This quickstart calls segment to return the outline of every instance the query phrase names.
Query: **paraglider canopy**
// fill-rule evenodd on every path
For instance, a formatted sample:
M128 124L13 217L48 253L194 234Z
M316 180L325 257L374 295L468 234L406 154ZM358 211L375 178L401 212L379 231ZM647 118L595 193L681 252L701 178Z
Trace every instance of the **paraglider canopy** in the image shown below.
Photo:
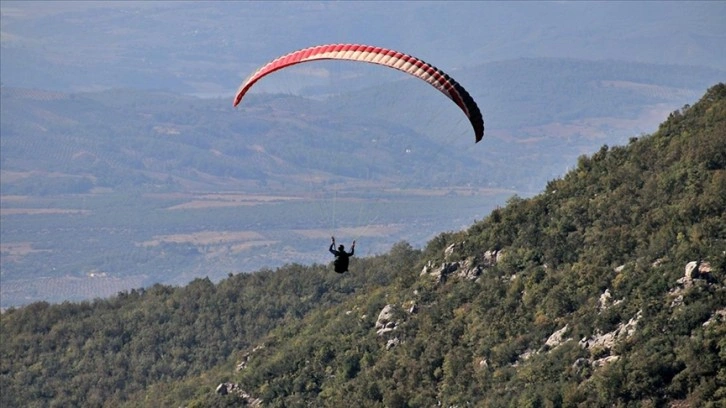
M282 56L262 66L243 81L236 94L233 105L238 106L245 95L254 84L266 75L287 67L305 62L321 60L344 60L365 62L381 65L402 71L427 82L448 97L462 110L469 120L473 128L475 136L475 142L479 142L482 138L484 133L484 127L482 115L476 103L467 91L457 82L442 70L415 57L396 51L384 48L357 44L328 44L303 49Z

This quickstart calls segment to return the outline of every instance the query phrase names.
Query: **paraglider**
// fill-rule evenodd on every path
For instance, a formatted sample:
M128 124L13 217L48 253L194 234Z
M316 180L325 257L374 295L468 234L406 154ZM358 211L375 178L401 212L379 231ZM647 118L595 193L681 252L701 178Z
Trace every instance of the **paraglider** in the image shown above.
M236 108L253 86L264 77L279 70L302 63L326 60L340 60L375 64L398 70L424 81L435 88L456 104L468 119L473 129L476 144L482 139L484 134L484 126L482 114L476 103L466 89L446 73L438 68L413 56L386 48L357 44L329 44L315 46L295 51L279 57L261 66L244 80L237 90L232 104ZM354 255L355 245L355 240L349 253L342 244L336 251L334 237L328 251L335 256L334 268L337 273L343 273L348 270L349 258Z
M329 252L331 252L335 257L334 264L334 268L335 272L340 273L348 272L349 258L353 256L355 251L355 240L352 242L351 251L346 253L344 245L340 245L337 250L334 249L335 245L335 239L336 238L332 237L332 242L329 248Z
M482 115L476 103L467 91L456 81L443 71L415 57L396 51L384 48L357 44L328 44L303 49L282 56L262 66L243 81L235 96L233 105L237 107L251 87L263 77L281 69L304 62L323 60L344 60L365 62L384 66L399 70L425 81L440 91L450 99L462 110L469 120L473 128L475 136L475 142L479 142L482 138L484 133L484 127Z

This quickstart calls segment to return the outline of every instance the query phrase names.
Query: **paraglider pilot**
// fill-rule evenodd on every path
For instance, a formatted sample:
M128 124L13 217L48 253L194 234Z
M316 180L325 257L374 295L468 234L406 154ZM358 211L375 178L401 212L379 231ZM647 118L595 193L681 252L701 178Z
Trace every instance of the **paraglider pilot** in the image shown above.
M334 249L335 245L335 238L331 236L332 242L328 250L335 256L334 265L335 272L340 273L345 273L348 269L349 261L349 257L354 256L355 244L355 240L352 242L351 251L346 253L344 245L340 245L337 250Z

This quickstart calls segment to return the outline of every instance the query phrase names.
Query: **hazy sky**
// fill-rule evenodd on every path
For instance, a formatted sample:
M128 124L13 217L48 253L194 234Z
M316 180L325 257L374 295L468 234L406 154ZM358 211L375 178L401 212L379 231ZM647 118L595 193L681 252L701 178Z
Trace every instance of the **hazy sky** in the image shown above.
M183 92L221 91L238 82L256 67L283 53L318 44L344 42L363 43L401 50L451 70L483 63L523 57L560 57L584 59L610 59L669 64L702 65L726 69L726 53L719 52L726 40L726 2L609 2L409 2L366 1L362 2L80 2L2 1L1 6L2 69L0 73L3 85L79 90L123 86L160 87Z

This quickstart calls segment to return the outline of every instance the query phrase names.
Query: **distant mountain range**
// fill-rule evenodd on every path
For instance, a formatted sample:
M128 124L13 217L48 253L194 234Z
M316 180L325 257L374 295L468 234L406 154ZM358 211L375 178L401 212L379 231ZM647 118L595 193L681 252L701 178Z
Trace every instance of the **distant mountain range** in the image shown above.
M523 59L488 64L458 72L458 80L468 88L484 113L486 129L485 141L473 147L471 132L459 110L424 83L404 76L360 90L333 82L313 92L327 97L251 94L236 113L226 99L202 99L160 91L154 92L120 89L91 93L69 93L4 87L2 91L3 171L23 172L48 171L77 179L81 190L96 187L114 188L124 184L161 184L174 179L205 184L218 188L234 182L257 182L304 173L386 180L405 170L414 174L406 183L434 187L466 184L513 189L521 193L537 191L547 179L558 175L581 154L594 151L602 144L615 144L651 130L672 110L681 107L726 75L726 71L698 67L550 59ZM21 188L17 182L4 182L6 194ZM465 167L451 164L468 163Z

